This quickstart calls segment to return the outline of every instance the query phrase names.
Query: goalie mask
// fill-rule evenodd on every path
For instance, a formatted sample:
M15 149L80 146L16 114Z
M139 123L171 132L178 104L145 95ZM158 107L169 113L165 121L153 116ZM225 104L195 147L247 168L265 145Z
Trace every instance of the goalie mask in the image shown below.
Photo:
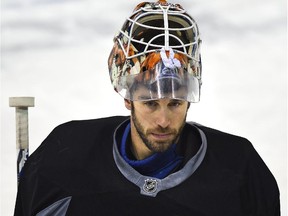
M200 98L201 76L200 38L196 22L186 12L179 4L172 4L162 0L154 3L148 2L140 3L134 10L131 16L127 19L122 28L114 39L114 45L108 60L108 64L111 82L116 92L126 99L134 101L141 100L155 100L163 98L168 98L184 100L191 102L198 102Z

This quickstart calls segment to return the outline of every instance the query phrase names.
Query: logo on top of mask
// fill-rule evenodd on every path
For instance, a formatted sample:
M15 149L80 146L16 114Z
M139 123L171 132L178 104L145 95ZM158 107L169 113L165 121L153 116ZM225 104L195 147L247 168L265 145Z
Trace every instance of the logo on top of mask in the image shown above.
M181 65L180 61L176 58L174 58L174 52L172 48L169 49L169 58L167 57L166 52L164 48L162 48L160 54L163 64L164 62L165 67L172 69L179 68L181 67Z
M153 179L146 179L144 184L143 186L143 190L147 193L154 193L157 189L158 184L157 180Z
M179 79L178 69L181 68L181 64L179 60L176 58L174 58L174 52L170 47L169 51L169 55L167 58L166 52L164 48L162 48L160 54L162 62L161 67L159 64L159 68L158 71L160 72L157 77L158 80L165 78L174 79Z

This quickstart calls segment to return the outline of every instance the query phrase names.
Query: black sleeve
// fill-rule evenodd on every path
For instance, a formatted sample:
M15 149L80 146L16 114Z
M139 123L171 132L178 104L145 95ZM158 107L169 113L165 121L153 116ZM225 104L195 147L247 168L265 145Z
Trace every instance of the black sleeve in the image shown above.
M249 212L253 212L253 215L258 216L280 216L280 206L279 191L276 180L262 159L252 145L249 142L248 155L248 160L246 172L247 176L246 183L247 184L243 193L244 198L247 202L246 204L247 208L251 208Z
M57 153L61 147L55 135L55 129L43 142L30 156L26 162L21 172L16 201L14 212L14 216L27 216L36 215L40 211L55 201L68 196L67 192L62 189L49 178L49 170L57 166L56 161L53 165L53 158L57 157Z

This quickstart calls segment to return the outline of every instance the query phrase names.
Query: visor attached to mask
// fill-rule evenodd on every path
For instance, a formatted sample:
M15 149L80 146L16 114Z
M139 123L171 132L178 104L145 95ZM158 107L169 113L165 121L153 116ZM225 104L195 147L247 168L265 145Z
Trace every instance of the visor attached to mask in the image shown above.
M188 72L188 70L193 70L174 57L174 53L172 49L169 52L169 56L168 58L164 49L162 49L160 53L161 58L151 69L145 70L138 74L132 74L120 77L118 78L117 92L123 97L129 100L136 101L141 101L156 100L166 98L176 99L183 100L191 102L198 102L200 94L199 90L201 85L198 80L192 72Z

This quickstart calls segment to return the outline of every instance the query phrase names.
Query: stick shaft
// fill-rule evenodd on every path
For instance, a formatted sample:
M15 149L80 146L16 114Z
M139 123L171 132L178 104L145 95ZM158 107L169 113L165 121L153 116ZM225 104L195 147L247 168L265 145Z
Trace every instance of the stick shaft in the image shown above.
M26 107L17 107L16 110L16 139L17 159L17 176L18 182L19 184L19 180L21 173L21 171L29 155L29 147L28 118L28 108Z
M16 113L16 138L17 160L17 179L18 185L20 180L21 172L22 168L23 168L25 163L28 158L29 154L29 147L28 126L28 107L34 107L34 97L10 97L9 100L9 106L11 107L15 107Z

